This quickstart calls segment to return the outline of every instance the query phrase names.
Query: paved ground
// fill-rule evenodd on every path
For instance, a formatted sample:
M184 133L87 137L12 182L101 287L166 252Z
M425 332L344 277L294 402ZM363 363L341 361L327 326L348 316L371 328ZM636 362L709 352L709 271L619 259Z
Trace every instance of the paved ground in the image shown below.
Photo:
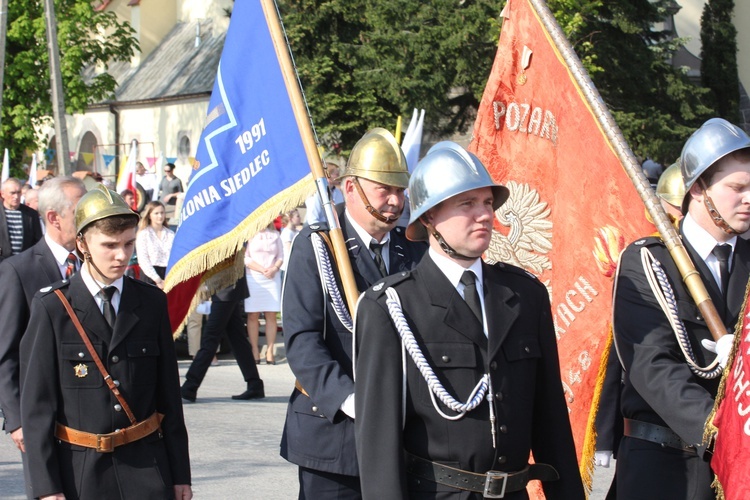
M231 400L230 396L244 391L244 384L239 369L231 356L220 360L220 366L211 367L199 392L197 403L184 405L189 434L193 479L193 489L196 499L295 499L297 494L296 468L279 457L279 441L283 427L287 400L293 386L294 379L283 357L283 344L277 344L277 366L260 365L259 370L265 384L266 398L258 401L240 402ZM24 494L20 455L7 435L0 435L0 499L22 499ZM603 500L611 479L612 469L597 469L592 500ZM180 371L183 376L189 364L188 360L180 361Z

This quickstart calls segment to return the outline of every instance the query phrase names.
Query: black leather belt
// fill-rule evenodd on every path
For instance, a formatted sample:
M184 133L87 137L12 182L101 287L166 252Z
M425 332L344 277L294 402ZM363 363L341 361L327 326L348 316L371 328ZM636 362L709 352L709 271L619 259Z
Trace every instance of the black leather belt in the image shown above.
M405 451L405 457L407 472L412 475L426 480L455 488L475 492L482 493L485 498L503 498L506 493L524 490L530 480L553 481L559 479L559 475L553 466L545 464L531 464L519 472L508 472L492 471L482 474L461 470L422 458Z
M684 441L673 431L669 428L650 423L624 418L624 436L635 438L658 444L664 447L669 447L689 453L698 454L694 446Z

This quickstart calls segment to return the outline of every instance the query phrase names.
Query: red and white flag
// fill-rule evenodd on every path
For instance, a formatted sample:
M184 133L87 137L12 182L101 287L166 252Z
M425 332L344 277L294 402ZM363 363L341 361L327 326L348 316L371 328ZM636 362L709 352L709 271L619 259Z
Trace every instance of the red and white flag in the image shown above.
M483 161L496 181L510 189L510 198L496 213L495 231L486 258L490 261L502 261L522 267L534 274L546 285L550 293L559 352L562 378L584 483L590 486L594 451L593 412L601 380L598 376L602 355L610 337L613 278L620 252L628 243L655 230L646 218L643 204L586 96L561 48L567 42L543 0L509 0L501 14L504 18L496 58L479 108L470 149Z

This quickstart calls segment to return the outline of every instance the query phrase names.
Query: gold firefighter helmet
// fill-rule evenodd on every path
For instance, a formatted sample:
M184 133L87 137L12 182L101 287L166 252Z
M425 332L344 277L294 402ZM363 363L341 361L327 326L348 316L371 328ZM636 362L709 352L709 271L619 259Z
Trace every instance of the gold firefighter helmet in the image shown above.
M76 207L75 216L76 232L81 233L88 225L99 220L119 215L130 215L140 219L140 216L130 208L120 195L101 184L97 184L94 188L88 191L79 201Z
M663 172L659 178L656 189L657 196L672 205L679 208L681 205L685 196L685 186L682 177L679 160L670 166Z
M408 188L409 176L406 159L396 140L390 132L382 128L374 128L366 133L356 144L352 151L345 171L341 177L351 176L366 179L390 186L402 188Z

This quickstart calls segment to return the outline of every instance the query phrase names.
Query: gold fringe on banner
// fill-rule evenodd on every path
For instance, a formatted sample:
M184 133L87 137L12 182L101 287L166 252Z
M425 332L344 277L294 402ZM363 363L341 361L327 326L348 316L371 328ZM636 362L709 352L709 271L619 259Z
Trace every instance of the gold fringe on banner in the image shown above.
M204 273L199 291L193 299L185 319L173 330L178 333L186 322L188 317L201 301L207 300L217 291L236 282L244 273L244 268L242 250L245 243L261 230L265 228L280 214L298 207L314 192L313 174L308 174L300 181L269 199L254 211L231 231L194 249L176 263L166 276L164 291L168 292L179 284L192 278L197 275Z
M604 382L606 376L608 360L610 352L613 347L613 338L612 325L609 323L608 332L608 338L607 343L602 353L598 373L595 384L589 417L587 423L585 436L579 468L584 486L587 492L591 492L593 484L594 462L594 456L596 449L596 439L597 435L595 425Z

